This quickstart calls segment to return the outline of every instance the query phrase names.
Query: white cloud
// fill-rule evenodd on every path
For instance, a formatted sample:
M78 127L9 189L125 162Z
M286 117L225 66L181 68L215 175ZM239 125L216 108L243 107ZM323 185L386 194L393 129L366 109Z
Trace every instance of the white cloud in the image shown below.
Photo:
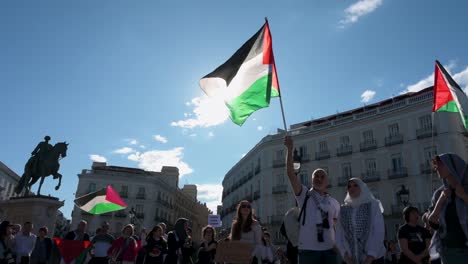
M351 24L357 22L360 17L368 14L376 10L383 2L383 0L361 0L351 5L344 10L345 14L345 18L340 21L340 26L343 27L347 24Z
M208 137L214 137L214 134L211 130L208 134Z
M263 126L257 126L257 130L260 131L264 130L263 129Z
M188 136L192 137L196 137L198 135L195 133L193 133Z
M192 173L193 169L186 163L182 160L184 147L177 147L177 148L166 150L152 150L141 153L139 152L134 153L128 156L128 159L134 161L138 162L138 167L145 170L152 171L161 171L163 166L176 166L179 170L180 177Z
M241 155L242 158L246 156L246 153L244 153L242 154Z
M361 95L361 102L367 103L368 102L372 100L376 94L376 92L371 90L368 90L364 91Z
M463 91L464 90L466 94L468 90L468 66L463 70L457 73L453 74L451 72L455 67L456 65L454 61L450 61L448 65L443 67L451 74L451 75L455 81L459 84ZM409 92L417 92L421 90L429 87L433 85L434 83L434 73L433 73L421 80L412 85L408 85L406 89L399 94L403 94Z
M154 139L159 142L163 143L167 143L168 142L167 138L164 137L160 135L154 135Z
M130 145L137 145L138 143L139 142L135 139L131 139L129 142Z
M96 162L107 162L107 159L104 157L96 154L92 154L90 156L89 154L89 158L93 161Z
M192 114L184 115L187 119L174 122L171 122L171 126L186 128L204 127L208 127L215 126L222 124L229 118L229 114L226 106L221 96L217 95L210 97L203 95L204 96L192 98L191 102L187 102L186 105L190 107L194 107Z
M127 147L123 147L123 148L118 149L114 151L113 152L113 153L120 154L127 154L135 151L131 148Z
M141 149L145 149L147 147L145 145L141 145L139 146Z
M217 206L222 204L222 193L223 189L222 185L218 184L197 184L198 197L197 198L201 201L206 203L208 208L214 212L216 214Z

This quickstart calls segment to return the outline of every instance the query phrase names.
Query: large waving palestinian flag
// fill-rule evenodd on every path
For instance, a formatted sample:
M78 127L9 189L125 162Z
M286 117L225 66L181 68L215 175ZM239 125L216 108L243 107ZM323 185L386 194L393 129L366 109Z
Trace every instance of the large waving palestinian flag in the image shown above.
M100 190L83 196L75 199L75 204L81 209L91 214L102 214L106 213L120 210L124 209L128 206L113 189L110 185Z
M260 30L253 36L230 58L226 62L210 73L201 79L199 83L201 88L209 97L221 93L230 112L230 117L232 121L238 125L242 125L253 112L259 109L269 106L271 97L275 97L280 96L279 88L272 47L272 39L267 21Z
M457 83L453 79L450 75L440 63L436 61L435 71L434 90L434 95L433 112L457 112L460 114L463 126L468 132L468 99L466 95Z

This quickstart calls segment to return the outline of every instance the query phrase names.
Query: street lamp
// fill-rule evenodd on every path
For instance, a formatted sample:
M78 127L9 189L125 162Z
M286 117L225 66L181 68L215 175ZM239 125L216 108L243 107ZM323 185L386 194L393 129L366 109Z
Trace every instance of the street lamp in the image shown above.
M401 203L406 207L409 203L409 197L410 193L408 189L403 185L401 185L401 189L397 192L397 195Z
M294 169L296 176L299 172L301 167L302 156L302 152L300 155L298 152L296 148L295 147L293 154L293 163Z

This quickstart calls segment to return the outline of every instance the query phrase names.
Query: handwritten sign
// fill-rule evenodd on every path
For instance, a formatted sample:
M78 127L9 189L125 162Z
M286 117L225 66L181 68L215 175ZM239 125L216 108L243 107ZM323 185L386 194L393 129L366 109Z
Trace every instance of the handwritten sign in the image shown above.
M222 225L221 218L220 220L220 215L208 215L208 225L210 225L214 227L221 227Z
M251 260L253 249L254 251L254 245L250 243L243 242L237 241L219 241L216 252L215 261L218 263L230 263L249 264Z

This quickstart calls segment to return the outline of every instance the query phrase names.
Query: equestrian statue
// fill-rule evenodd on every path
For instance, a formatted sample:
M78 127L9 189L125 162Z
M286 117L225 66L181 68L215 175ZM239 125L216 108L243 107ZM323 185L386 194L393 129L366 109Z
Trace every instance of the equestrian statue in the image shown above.
M62 158L66 157L68 144L65 142L60 142L52 146L49 142L51 138L49 136L45 136L44 140L38 144L31 154L31 156L25 166L23 175L15 188L15 193L20 194L25 191L25 196L29 194L33 185L40 179L41 180L38 188L37 195L39 196L45 177L52 175L54 179L59 179L59 184L55 187L55 191L59 189L61 185L62 175L58 171L60 166L59 161Z

